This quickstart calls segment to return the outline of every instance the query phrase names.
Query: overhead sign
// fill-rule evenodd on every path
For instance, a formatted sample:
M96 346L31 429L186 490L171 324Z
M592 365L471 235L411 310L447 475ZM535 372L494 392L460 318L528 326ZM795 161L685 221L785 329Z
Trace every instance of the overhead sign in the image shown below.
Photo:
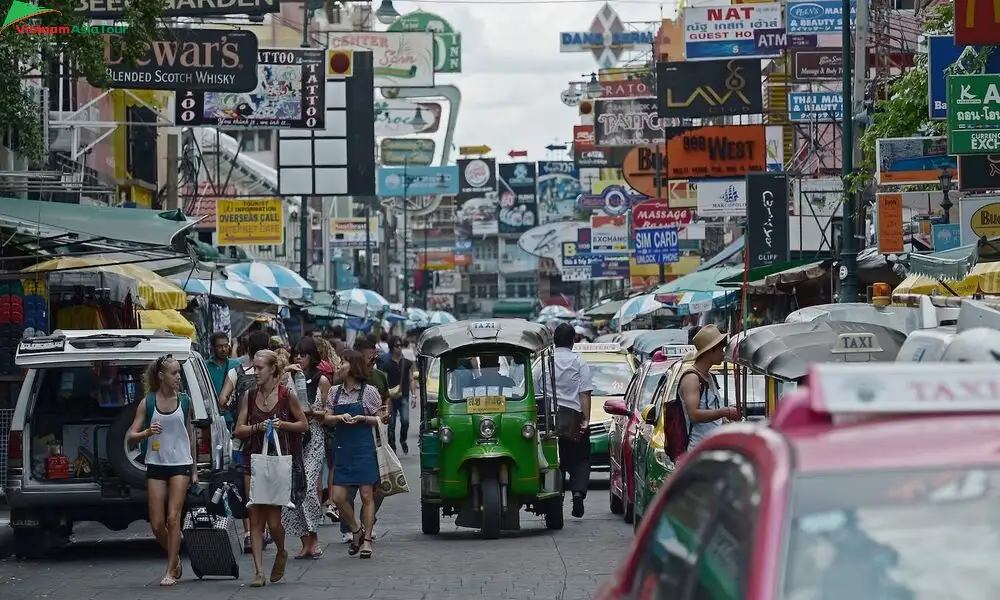
M657 74L658 116L672 118L722 117L731 115L758 114L763 112L761 77L761 61L756 59L695 63L685 62L657 63Z
M779 52L787 47L787 32L783 29L759 29L754 31L754 47L756 52L761 53L768 53Z
M841 92L789 92L788 97L788 117L790 121L795 123L806 122L820 123L831 122L841 122L843 118L843 96Z
M787 261L790 254L788 201L788 179L786 175L774 173L755 173L746 176L747 210L747 223L745 244L747 255L747 268L752 269Z
M648 97L655 96L656 91L653 83L642 74L638 73L626 79L604 80L600 82L602 89L600 97L605 99L612 98L625 98Z
M591 229L591 253L604 254L610 253L615 254L627 252L629 248L629 221L626 215L611 216L607 215L592 215L590 219Z
M931 119L944 120L947 115L947 74L1000 73L1000 52L991 51L985 59L983 70L979 70L979 64L984 61L980 56L984 48L978 46L969 46L956 44L954 35L929 35L927 39L927 60L929 115Z
M438 131L442 115L442 107L441 103L423 102L413 102L401 99L381 99L374 102L375 135L379 137L388 136L397 136L426 133L434 133Z
M581 212L588 213L599 210L608 215L613 216L624 215L633 205L645 200L646 196L635 194L620 185L610 185L597 194L581 194L577 199L577 209Z
M635 230L634 235L635 260L637 264L663 264L680 262L680 242L677 228L673 227L646 229Z
M993 195L970 195L961 199L958 203L960 209L961 241L962 245L972 244L984 237L991 238L1000 236L1000 197Z
M971 155L958 157L958 189L967 192L978 192L1000 190L1000 153L992 155Z
M377 195L381 197L405 197L432 195L456 195L459 190L459 174L457 166L441 166L425 167L380 167L377 171Z
M772 57L780 55L780 49L758 50L756 46L754 31L760 29L779 29L783 27L782 7L780 3L731 6L689 6L684 9L685 37L685 56L688 61L701 60L716 60L726 58Z
M625 158L622 168L625 179L634 190L652 197L656 197L656 153L662 153L659 161L662 185L665 189L669 179L742 177L751 172L765 171L767 165L766 130L764 125L744 125L740 126L716 126L700 127L680 133L666 132L671 138L666 145L666 156L663 145L634 148Z
M161 30L160 40L152 42L146 54L130 66L111 39L119 36L105 35L105 51L107 66L107 82L110 87L121 89L136 89L182 91L249 92L258 86L257 60L258 56L258 40L252 32L246 30L191 28Z
M541 161L537 162L538 178L537 191L539 224L545 224L555 222L572 220L575 215L576 201L581 192L579 169L571 161Z
M745 179L706 179L697 181L698 188L697 213L700 217L743 217L747 215L747 191Z
M459 189L456 199L456 222L464 225L470 229L474 236L498 234L499 222L499 206L497 172L495 159L490 158L458 159L459 181Z
M331 51L346 50L356 50L372 52L374 65L375 87L416 87L425 88L434 86L434 37L432 33L422 32L361 32L353 33L327 32L326 37L328 47Z
M237 15L261 15L280 12L280 0L166 0L163 4L162 17L178 17L182 16L195 17L215 16L232 14ZM76 0L76 11L90 19L120 19L124 14L128 2L121 0Z
M569 32L560 32L560 52L567 53L590 52L601 68L609 68L616 65L625 51L652 48L654 37L653 32L628 31L624 23L614 9L607 2L598 12L587 31Z
M843 5L841 0L787 0L787 31L791 34L841 34L843 27ZM850 29L854 31L857 11L857 0L851 0Z
M886 138L876 140L876 181L882 185L913 184L938 184L940 175L946 168L957 181L957 158L948 154L946 136L934 137Z
M667 201L657 200L649 200L636 205L632 211L632 229L642 229L661 228L681 226L691 223L694 215L692 210L688 208L671 208Z
M1000 152L1000 75L984 74L986 75L952 75L948 78L947 121L948 154L990 154Z
M380 143L380 161L383 166L401 166L405 165L420 166L429 166L434 160L436 144L434 139L426 138L383 138Z
M363 249L369 247L378 247L380 238L377 217L371 217L366 227L365 218L335 218L330 220L330 233L329 244L331 248L352 249Z
M269 198L265 199L217 199L217 226L218 244L223 245L282 245L284 240L283 203L280 198Z
M600 99L596 101L594 122L596 145L608 147L632 147L663 142L663 123L658 115L657 102L654 98L632 98L630 99Z
M325 51L293 48L262 48L257 51L257 87L248 92L218 92L178 91L175 104L176 120L179 125L200 126L304 129L324 129L325 122Z
M434 37L434 71L438 73L460 73L462 69L462 38L460 33L456 32L448 21L436 14L418 10L402 16L389 26L387 32L431 32Z
M979 45L1000 45L1000 12L995 1L979 0L954 0L954 39L957 44Z
M536 168L535 163L525 162L498 164L499 210L499 233L523 233L537 225Z
M877 197L877 240L879 252L884 254L901 253L905 251L905 243L903 231L903 204L902 193L879 193Z
M613 147L595 146L595 130L593 125L576 125L574 129L573 154L575 166L583 168L620 166L628 151L627 147Z
M486 145L480 145L476 146L462 146L459 148L459 152L462 156L479 155L485 155L491 152L492 149Z
M842 80L844 71L842 62L843 56L842 51L837 49L830 49L826 50L802 50L792 53L793 75L796 80L803 81L822 81L826 80L837 81Z

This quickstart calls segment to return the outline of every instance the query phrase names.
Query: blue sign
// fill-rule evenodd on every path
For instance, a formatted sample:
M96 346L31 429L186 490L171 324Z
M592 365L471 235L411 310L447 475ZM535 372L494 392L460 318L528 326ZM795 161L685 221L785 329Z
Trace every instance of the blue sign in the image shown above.
M590 266L603 260L603 255L591 253L589 243L583 244L576 242L562 242L562 250L561 263L563 267L573 267Z
M376 175L376 188L378 197L391 197L437 195L457 195L459 191L459 175L458 166L421 167L378 167Z
M602 254L600 262L591 263L591 277L594 279L614 279L619 280L630 277L630 262L628 254Z
M674 263L679 262L679 236L677 227L641 229L635 231L635 262L640 265Z
M981 47L975 46L956 45L952 35L930 35L928 39L928 81L929 117L933 120L945 120L947 115L947 72L956 62L960 62L963 52L969 50L962 62L969 63L973 57L981 51ZM985 73L1000 73L1000 52L992 51L986 60ZM954 74L972 73L957 66Z
M843 96L841 92L789 92L788 105L789 121L794 122L839 122L843 120Z
M577 199L577 209L583 212L589 213L595 210L601 210L609 216L618 216L626 213L632 205L646 199L644 195L633 193L621 186L615 185L609 185L599 194L580 194Z
M934 224L932 228L933 244L933 248L935 252L950 250L960 247L961 243L961 224Z
M473 241L472 239L464 239L460 238L456 239L454 248L455 252L462 253L472 253Z
M841 0L787 0L787 30L789 34L838 34L842 32L843 25ZM856 0L852 0L851 6L850 25L851 31L855 28L857 5Z

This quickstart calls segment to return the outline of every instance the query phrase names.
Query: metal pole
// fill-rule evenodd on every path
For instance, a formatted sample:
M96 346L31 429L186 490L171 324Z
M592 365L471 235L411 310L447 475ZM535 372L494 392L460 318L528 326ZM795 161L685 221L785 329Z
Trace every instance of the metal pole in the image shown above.
M853 115L854 111L852 59L851 0L842 0L842 61L843 67L842 88L843 92L842 101L843 120L842 125L842 170L844 197L842 215L841 246L840 263L842 269L846 269L846 276L842 279L839 298L840 302L856 302L858 284L856 262L857 255L854 222L855 196L849 189L850 178L854 169L854 124ZM856 25L859 30L867 30L867 18L868 4L867 0L857 0L857 10ZM867 49L865 44L856 49L867 60Z
M371 232L370 228L371 214L371 199L365 196L365 210L364 214L365 222L365 253L366 267L365 284L368 289L373 289L372 280L372 266L373 258L371 248Z
M423 309L428 310L428 299L430 283L430 272L428 269L428 232L430 215L427 215L424 220L423 247L423 284L424 289L423 296Z
M308 278L309 265L308 248L308 235L309 231L308 214L309 197L305 195L300 197L300 225L299 229L300 241L300 249L299 274L304 279ZM308 7L307 3L303 1L303 16L301 48L310 48L309 28L311 12ZM329 263L324 267L329 269Z
M408 172L408 157L404 156L403 175L404 184L403 191L403 232L402 241L403 247L402 251L403 271L403 303L404 313L408 308L409 271L407 249L408 224L408 189L409 185Z
M655 177L656 195L658 200L663 198L663 185L662 176L663 164L662 155L660 152L659 146L655 146L654 163L656 171ZM662 285L666 283L666 267L664 261L660 260L658 265L659 273L659 283ZM666 148L666 140L664 143L664 153Z

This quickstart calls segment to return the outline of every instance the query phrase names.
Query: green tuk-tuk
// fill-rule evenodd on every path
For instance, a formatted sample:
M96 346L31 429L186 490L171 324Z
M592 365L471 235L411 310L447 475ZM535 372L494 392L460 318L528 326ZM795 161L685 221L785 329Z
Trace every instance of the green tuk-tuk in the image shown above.
M516 319L498 319L487 321L465 321L433 327L424 332L417 344L420 394L421 476L422 532L433 535L439 533L441 516L455 515L458 527L480 528L484 538L496 539L502 531L520 530L520 509L544 516L548 529L563 528L563 478L560 470L555 420L553 341L547 326ZM428 393L428 381L436 386L436 394ZM438 372L427 372L432 364Z

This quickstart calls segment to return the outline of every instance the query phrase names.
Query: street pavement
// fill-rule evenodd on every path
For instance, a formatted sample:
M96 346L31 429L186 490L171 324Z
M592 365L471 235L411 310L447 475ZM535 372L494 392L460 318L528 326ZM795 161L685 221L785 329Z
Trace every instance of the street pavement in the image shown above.
M538 600L583 600L592 598L601 583L616 570L632 539L632 527L608 511L606 475L597 475L587 500L585 517L577 520L569 515L570 502L566 502L566 523L563 531L547 531L542 519L522 512L522 530L491 541L480 539L476 530L455 528L452 519L444 519L439 536L426 536L420 532L418 455L400 456L413 492L385 499L376 528L375 555L370 561L348 556L337 525L324 525L319 534L326 551L320 560L290 561L283 581L258 590L248 587L254 571L248 555L241 557L241 579L194 579L184 558L185 576L175 589L157 587L165 569L161 551L149 535L147 523L136 523L126 532L112 532L93 524L78 524L72 545L40 561L21 561L11 557L0 560L0 597L4 600L143 600L195 593L200 600L219 600L258 594L269 599L378 600ZM274 555L273 545L265 553L265 570L269 572ZM299 540L287 541L291 555L299 550ZM410 440L410 449L416 451L416 440Z

